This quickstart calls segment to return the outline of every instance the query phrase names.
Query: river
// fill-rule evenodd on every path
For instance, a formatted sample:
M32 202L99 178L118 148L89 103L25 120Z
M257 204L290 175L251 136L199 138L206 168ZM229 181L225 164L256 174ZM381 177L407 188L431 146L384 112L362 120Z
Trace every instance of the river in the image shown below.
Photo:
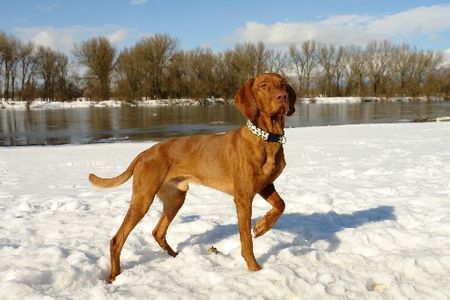
M84 108L37 110L4 109L0 111L0 146L50 145L61 144L79 144L88 143L147 140L158 140L174 136L219 132L230 130L244 124L245 120L233 105L216 104L203 106L192 105L188 106L130 107ZM293 116L287 118L286 127L321 126L366 123L378 123L409 122L417 118L421 119L450 116L450 101L412 101L410 102L376 102L324 104L303 102L297 103L296 112Z

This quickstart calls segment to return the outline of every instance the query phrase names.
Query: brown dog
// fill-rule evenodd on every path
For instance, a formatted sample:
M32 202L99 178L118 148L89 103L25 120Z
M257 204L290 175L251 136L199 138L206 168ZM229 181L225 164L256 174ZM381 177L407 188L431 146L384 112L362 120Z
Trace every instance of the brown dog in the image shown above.
M166 233L169 225L183 204L188 188L188 183L197 183L217 189L233 196L236 205L241 243L241 253L250 271L256 271L261 269L254 256L251 232L252 203L254 196L258 193L272 205L272 209L255 224L254 233L257 238L269 230L284 211L285 204L274 188L273 182L281 173L285 166L282 142L284 138L284 116L293 114L296 94L284 78L277 74L261 74L247 81L240 89L235 97L235 105L249 120L247 126L222 134L190 136L170 139L155 145L139 154L124 173L114 178L100 178L90 173L89 180L98 187L112 187L120 185L133 176L132 195L130 206L122 224L110 244L111 265L110 282L120 273L120 253L129 233L147 212L157 193L163 204L163 213L153 232L154 237L163 250L174 257L178 254L166 242Z

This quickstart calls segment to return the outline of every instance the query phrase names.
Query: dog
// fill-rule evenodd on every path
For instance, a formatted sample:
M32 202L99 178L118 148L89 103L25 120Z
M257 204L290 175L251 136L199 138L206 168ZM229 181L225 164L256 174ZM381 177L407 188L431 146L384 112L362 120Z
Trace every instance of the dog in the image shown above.
M183 204L190 183L205 185L233 196L236 207L241 244L241 253L250 271L257 271L261 269L254 256L251 228L252 201L257 193L273 207L263 217L258 220L253 230L255 237L261 236L273 226L285 209L285 203L275 189L273 182L281 173L286 165L283 150L285 117L293 114L295 110L296 94L285 78L276 73L264 73L246 81L238 91L234 99L234 104L247 119L247 126L222 134L198 135L174 138L161 142L140 153L123 173L114 178L101 178L93 174L88 175L90 182L97 187L115 187L125 182L133 175L132 192L130 206L121 226L110 242L111 270L109 278L111 283L120 273L120 253L129 234L147 212L157 194L163 204L162 216L151 234L163 250L174 258L177 254L167 242L166 233L170 224Z

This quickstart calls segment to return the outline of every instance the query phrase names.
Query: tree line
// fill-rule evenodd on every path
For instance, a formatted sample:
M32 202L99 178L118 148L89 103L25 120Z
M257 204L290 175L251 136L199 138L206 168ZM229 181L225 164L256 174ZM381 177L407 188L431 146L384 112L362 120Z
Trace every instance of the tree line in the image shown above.
M15 36L0 32L0 97L26 101L38 98L49 100L70 100L82 97L94 100L103 100L112 98L130 101L141 99L164 99L185 98L202 99L211 97L222 98L232 98L245 79L264 72L275 72L288 76L300 96L376 96L380 97L401 96L434 96L450 98L450 67L444 65L443 53L416 49L407 44L396 45L388 41L373 41L365 47L328 45L308 40L299 45L292 45L286 50L269 49L264 43L243 43L221 52L214 52L208 48L197 48L193 50L179 49L178 40L166 34L158 34L141 39L133 46L120 50L104 37L94 37L74 45L72 53L68 54L49 48L22 41Z

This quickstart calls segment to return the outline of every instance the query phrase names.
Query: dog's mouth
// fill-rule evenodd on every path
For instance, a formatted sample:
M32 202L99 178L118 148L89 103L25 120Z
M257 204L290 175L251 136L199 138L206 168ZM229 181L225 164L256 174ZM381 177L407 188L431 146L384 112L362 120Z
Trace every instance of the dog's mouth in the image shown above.
M283 116L287 114L289 110L289 105L287 101L285 102L287 103L279 103L277 107L269 114L272 116Z

